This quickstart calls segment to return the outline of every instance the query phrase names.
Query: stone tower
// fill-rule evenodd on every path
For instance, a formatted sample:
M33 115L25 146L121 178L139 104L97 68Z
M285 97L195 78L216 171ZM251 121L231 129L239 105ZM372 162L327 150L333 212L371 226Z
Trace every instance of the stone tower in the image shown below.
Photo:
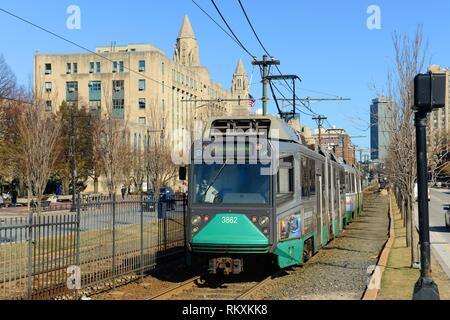
M231 91L235 99L249 99L249 83L247 75L245 70L244 65L240 58L233 76L232 85ZM238 101L234 104L242 106L248 106L248 100L244 100L242 101Z
M200 65L198 44L193 31L191 24L187 15L185 17L177 39L174 55L174 62L187 66L195 67Z

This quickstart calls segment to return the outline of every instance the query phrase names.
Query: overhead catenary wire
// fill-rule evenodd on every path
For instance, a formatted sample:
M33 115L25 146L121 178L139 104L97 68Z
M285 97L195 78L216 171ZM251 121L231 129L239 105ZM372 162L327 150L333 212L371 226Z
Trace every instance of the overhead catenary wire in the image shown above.
M250 53L247 49L242 43L236 35L230 26L227 21L224 17L222 13L216 4L214 0L211 0L212 3L220 17L236 40L244 51L248 54L254 59L256 59L256 56Z
M195 0L191 0L214 24L215 24L231 39L248 54L252 57L250 58L254 58L254 57L251 53L246 51L239 42L236 38L235 38L218 23L209 13L198 4Z
M262 48L267 54L270 58L273 58L272 54L271 56L270 54L263 44L258 35L250 20L244 7L241 1L242 0L238 0L240 6L243 13L257 40Z

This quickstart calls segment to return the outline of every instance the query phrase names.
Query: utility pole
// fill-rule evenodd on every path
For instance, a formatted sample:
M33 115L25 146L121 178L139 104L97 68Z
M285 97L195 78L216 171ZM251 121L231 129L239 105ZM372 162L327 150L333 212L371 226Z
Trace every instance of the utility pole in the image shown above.
M318 116L313 118L317 123L318 129L319 142L318 140L319 148L320 150L321 146L321 133L324 121L327 120L327 117L322 116Z
M269 66L274 65L280 65L280 61L272 59L270 60L267 59L267 55L263 55L263 59L262 61L254 60L251 64L256 65L262 67L262 81L263 85L262 98L263 111L263 115L267 115L267 100L268 102L267 93L267 88L268 80L267 78L269 74Z

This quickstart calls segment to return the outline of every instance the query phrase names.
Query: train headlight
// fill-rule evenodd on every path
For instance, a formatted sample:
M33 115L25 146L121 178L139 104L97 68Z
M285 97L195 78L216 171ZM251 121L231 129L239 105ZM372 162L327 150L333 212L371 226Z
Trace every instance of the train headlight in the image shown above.
M266 216L261 216L258 221L259 225L262 227L267 227L269 225L270 219Z
M191 218L191 224L194 226L199 226L202 220L201 216L197 215L193 216Z

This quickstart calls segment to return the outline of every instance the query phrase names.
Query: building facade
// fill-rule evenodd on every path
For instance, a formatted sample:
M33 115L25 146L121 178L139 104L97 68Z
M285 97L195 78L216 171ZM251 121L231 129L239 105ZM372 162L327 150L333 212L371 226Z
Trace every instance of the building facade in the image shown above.
M333 128L321 128L320 141L319 143L319 133L317 129L316 132L313 136L315 140L315 145L318 146L320 145L322 149L329 152L333 152L336 156L341 158L345 160L347 164L356 164L355 152L355 148L352 142L351 138L348 134L345 129Z
M371 152L371 159L385 161L388 155L388 150L390 142L391 131L393 116L394 101L392 97L388 97L380 96L380 97L373 99L370 108Z
M234 109L244 109L248 101L237 102L225 100L247 99L249 94L249 81L243 64L240 59L232 79L232 86L230 90L226 89L221 85L212 81L208 69L200 64L199 47L189 19L186 15L175 45L173 59L169 58L163 51L150 44L131 44L124 46L115 46L97 47L95 53L60 54L52 55L39 54L34 56L34 83L36 96L41 97L46 101L47 110L55 112L62 102L84 106L93 111L110 111L114 117L126 120L130 129L145 132L148 128L155 129L155 123L173 137L176 130L190 130L194 120L200 116L209 116L233 114Z
M445 107L434 111L430 114L428 122L428 141L429 151L434 153L445 152L449 152L450 136L450 123L449 119L450 115L450 70L444 69L438 65L433 65L429 67L428 71L433 73L444 74L446 75L446 80L447 86Z

